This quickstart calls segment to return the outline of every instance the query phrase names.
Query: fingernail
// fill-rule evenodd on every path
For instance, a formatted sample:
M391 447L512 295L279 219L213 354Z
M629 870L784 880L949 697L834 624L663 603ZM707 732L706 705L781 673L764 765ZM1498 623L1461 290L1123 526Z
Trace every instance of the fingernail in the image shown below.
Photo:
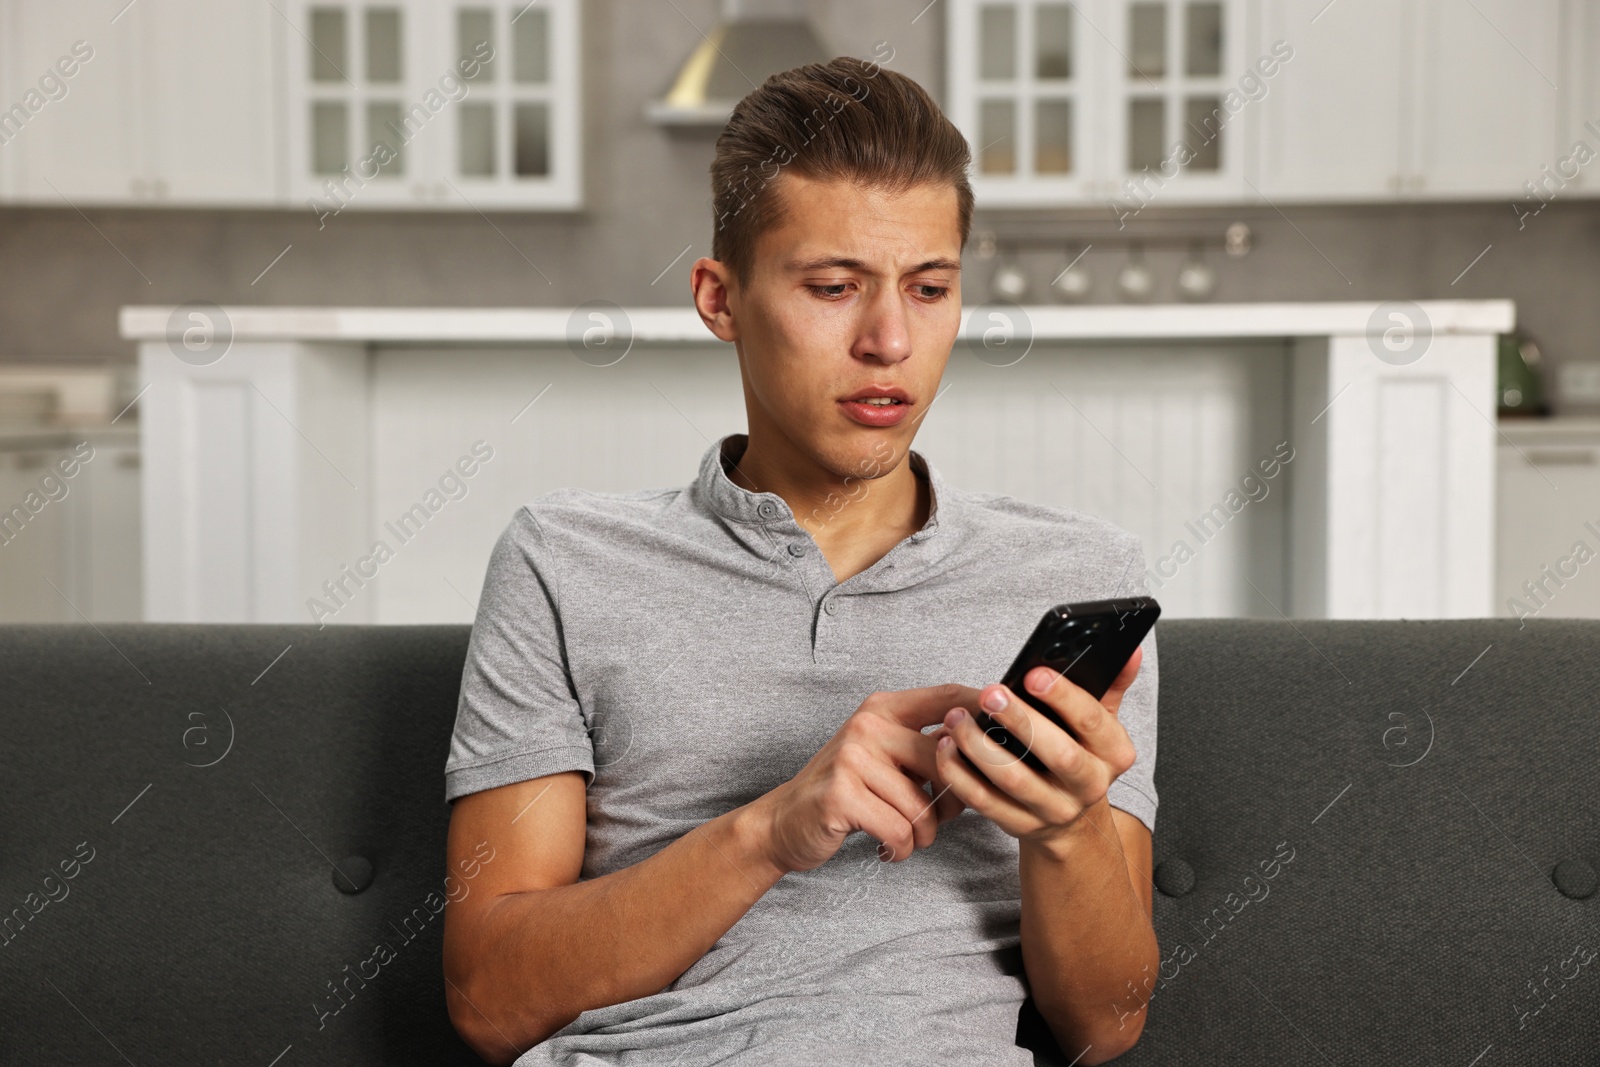
M982 705L985 709L991 712L1001 712L1006 706L1006 700L1002 692L995 690L987 696L983 698Z
M953 728L961 723L967 716L965 709L958 707L950 710L946 715L945 724Z
M945 751L953 744L952 739L947 735L942 737L941 737L936 746L938 751Z

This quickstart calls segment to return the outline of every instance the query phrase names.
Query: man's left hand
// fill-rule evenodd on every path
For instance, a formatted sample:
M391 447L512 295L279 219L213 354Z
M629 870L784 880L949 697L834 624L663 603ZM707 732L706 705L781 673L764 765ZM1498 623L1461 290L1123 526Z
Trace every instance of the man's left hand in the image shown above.
M979 702L995 722L1023 741L1050 772L1044 776L989 738L967 710L953 707L933 735L939 738L935 763L945 786L967 806L984 815L1020 841L1054 845L1078 832L1081 814L1104 799L1110 783L1135 763L1135 749L1118 716L1121 700L1137 676L1143 648L1136 649L1103 698L1098 700L1054 670L1037 666L1023 680L1030 693L1053 709L1070 726L1071 733L997 683L980 691Z

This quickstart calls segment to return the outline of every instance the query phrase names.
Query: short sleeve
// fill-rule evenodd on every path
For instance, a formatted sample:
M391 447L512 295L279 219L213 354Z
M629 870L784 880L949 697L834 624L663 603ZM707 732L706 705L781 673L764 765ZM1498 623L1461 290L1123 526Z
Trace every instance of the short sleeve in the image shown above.
M466 794L565 771L582 770L587 787L594 775L593 747L567 667L559 608L559 590L552 552L539 522L529 507L520 508L492 550L467 651L455 724L445 768L446 801L452 801Z
M1157 716L1158 668L1156 628L1152 627L1141 643L1142 659L1135 681L1124 695L1118 715L1135 748L1136 763L1110 784L1107 795L1109 805L1137 816L1153 834L1158 801L1154 779L1157 751ZM1150 596L1143 547L1135 540L1132 556L1115 593L1115 597Z

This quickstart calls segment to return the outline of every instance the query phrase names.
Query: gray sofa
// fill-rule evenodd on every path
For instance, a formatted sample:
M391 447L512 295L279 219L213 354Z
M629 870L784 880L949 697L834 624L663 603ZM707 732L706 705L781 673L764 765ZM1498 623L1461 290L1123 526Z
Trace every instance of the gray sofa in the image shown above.
M0 1064L475 1064L444 1011L440 958L446 809L441 776L469 628L465 626L365 627L109 625L0 627L0 908ZM1287 622L1172 620L1162 622L1156 920L1164 955L1144 1036L1125 1064L1572 1064L1600 1062L1600 898L1594 891L1600 844L1600 623L1571 621ZM1017 1034L1042 1063L1066 1063L1027 1004Z

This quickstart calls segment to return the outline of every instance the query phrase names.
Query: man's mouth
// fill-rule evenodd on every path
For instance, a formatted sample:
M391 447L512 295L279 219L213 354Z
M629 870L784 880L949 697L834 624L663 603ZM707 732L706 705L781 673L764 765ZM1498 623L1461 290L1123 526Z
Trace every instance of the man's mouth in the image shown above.
M883 406L894 404L910 404L913 400L904 390L897 386L873 384L860 390L854 394L841 399L845 402L855 402Z
M857 423L872 427L889 427L899 423L906 417L902 409L913 405L913 399L903 390L896 386L872 385L862 389L852 396L843 398L839 402L846 415Z

